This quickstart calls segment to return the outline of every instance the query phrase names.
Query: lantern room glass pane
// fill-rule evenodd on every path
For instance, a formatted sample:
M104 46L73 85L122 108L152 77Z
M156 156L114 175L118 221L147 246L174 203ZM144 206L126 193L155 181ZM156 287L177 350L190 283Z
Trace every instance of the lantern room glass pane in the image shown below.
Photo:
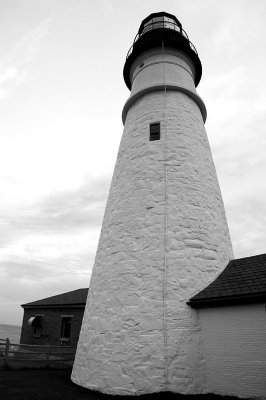
M174 30L178 32L181 32L181 27L173 18L164 16L162 16L164 15L152 18L145 23L142 30L141 34L145 33L148 31L155 29L162 29L162 28L166 29L170 29ZM184 36L188 37L187 36L186 33L184 31Z
M153 21L153 27L154 29L163 28L164 26L164 20L162 15L161 17L157 17L153 18L152 23Z
M151 21L148 21L144 26L144 28L142 33L144 33L152 29L152 26Z
M156 22L163 22L164 18L165 17L162 16L158 17L154 17L153 20L154 24Z
M164 24L165 28L172 29L177 31L180 32L180 27L179 27L174 19L168 17L164 17Z

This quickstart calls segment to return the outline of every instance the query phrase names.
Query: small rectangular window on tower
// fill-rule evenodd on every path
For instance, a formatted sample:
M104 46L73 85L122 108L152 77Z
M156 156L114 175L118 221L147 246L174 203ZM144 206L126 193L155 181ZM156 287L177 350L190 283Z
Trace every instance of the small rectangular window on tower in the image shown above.
M150 126L150 141L160 140L160 123L151 123Z

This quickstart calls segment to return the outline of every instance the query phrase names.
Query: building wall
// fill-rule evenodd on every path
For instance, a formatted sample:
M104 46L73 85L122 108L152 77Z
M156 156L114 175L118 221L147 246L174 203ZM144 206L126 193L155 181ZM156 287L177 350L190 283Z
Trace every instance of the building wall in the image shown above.
M186 305L186 301L203 288L222 271L232 256L232 249L221 194L201 113L197 104L186 94L173 90L166 93L159 91L145 94L135 101L128 111L123 135L113 177L91 280L87 304L72 376L73 382L89 388L112 394L137 394L168 390L181 393L202 393L205 389L205 365L202 351L200 331L195 311ZM161 121L161 140L149 142L149 123Z
M266 321L265 302L264 304L244 305L221 307L207 308L203 308L198 311L202 330L202 334L204 353L207 369L207 391L212 393L242 397L266 396Z
M60 345L61 329L62 319L61 315L73 315L70 334L70 339L67 344L72 346L76 346L78 340L84 312L85 307L79 308L68 307L52 308L43 308L28 308L24 309L24 314L22 326L20 343L25 344L29 344L44 345L48 344L53 345ZM40 332L41 337L34 337L33 332L33 328L28 325L28 319L37 315L44 315L42 318L42 328Z

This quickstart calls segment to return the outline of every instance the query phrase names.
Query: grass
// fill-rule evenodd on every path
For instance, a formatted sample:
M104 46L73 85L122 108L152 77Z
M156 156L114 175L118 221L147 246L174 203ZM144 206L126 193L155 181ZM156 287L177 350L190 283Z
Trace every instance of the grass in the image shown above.
M210 394L204 395L182 395L165 392L139 396L114 396L106 395L93 391L84 388L74 384L70 379L71 370L64 370L27 369L23 370L0 370L0 398L4 400L92 400L110 400L114 399L129 400L137 399L142 400L160 400L164 399L171 400L236 400L236 397L224 397Z

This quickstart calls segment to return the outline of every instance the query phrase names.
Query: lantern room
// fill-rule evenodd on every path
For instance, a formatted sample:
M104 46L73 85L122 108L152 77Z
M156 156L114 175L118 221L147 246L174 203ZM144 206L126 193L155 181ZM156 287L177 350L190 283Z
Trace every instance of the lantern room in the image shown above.
M166 48L166 47L180 51L186 54L192 62L195 68L195 86L197 86L201 78L202 72L202 66L195 47L190 41L181 24L175 16L165 12L161 12L157 13L153 13L143 20L135 37L133 44L129 50L127 55L123 73L125 82L130 91L132 84L130 77L130 69L135 59L141 54L149 49L158 48Z

